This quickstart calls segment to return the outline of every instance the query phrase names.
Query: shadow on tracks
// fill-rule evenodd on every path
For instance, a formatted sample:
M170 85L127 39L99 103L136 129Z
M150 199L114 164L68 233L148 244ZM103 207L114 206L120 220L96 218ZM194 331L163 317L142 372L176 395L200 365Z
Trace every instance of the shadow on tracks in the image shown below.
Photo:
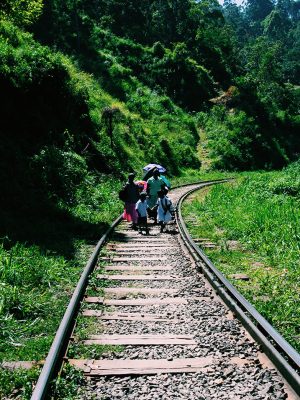
M87 222L76 217L66 210L62 210L51 202L47 201L43 201L42 203L29 205L30 207L23 203L21 207L1 207L0 212L0 236L6 249L10 248L17 242L27 245L36 245L45 251L49 251L67 258L71 259L75 256L76 250L75 242L81 240L88 244L94 245L108 228L109 224L100 222L96 224Z

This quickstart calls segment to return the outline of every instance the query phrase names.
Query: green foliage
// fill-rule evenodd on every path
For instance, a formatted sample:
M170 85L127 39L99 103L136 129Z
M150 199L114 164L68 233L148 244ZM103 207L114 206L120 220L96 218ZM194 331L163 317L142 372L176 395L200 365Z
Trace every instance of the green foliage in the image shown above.
M188 108L199 109L214 91L213 83L216 79L223 85L224 81L228 82L234 69L235 61L232 47L230 31L226 25L221 11L221 7L216 0L201 2L183 0L164 3L160 2L112 1L102 0L93 5L85 0L79 0L76 7L68 2L62 3L58 0L51 0L47 6L40 22L35 28L38 37L50 44L54 44L63 50L76 55L82 66L97 75L105 85L118 84L125 80L131 90L133 83L130 78L136 78L152 88L168 94L176 103ZM114 92L114 94L123 100L128 89ZM114 79L107 79L108 75L114 75ZM150 53L154 51L155 57Z
M164 94L186 110L207 112L208 100L216 95L216 90L225 90L234 83L239 89L241 94L233 106L238 108L237 115L244 111L244 117L236 118L240 135L246 134L245 138L239 138L239 145L230 150L226 149L226 160L219 164L223 167L235 168L258 167L280 167L299 153L299 145L296 133L298 127L296 119L299 100L295 98L293 87L288 85L288 80L296 85L299 79L298 34L299 27L297 2L292 0L267 1L249 0L242 9L229 0L221 7L217 0L210 0L198 2L188 0L163 2L112 1L102 0L92 4L86 0L80 0L76 2L52 0L47 3L40 22L34 27L37 36L47 43L73 55L81 67L94 74L107 91L130 106L131 111L153 116L161 113L154 105L162 105ZM259 136L258 141L251 139L254 149L249 150L249 136ZM242 163L238 160L246 153L248 158ZM163 113L175 108L169 103ZM141 93L148 94L141 99ZM260 157L266 157L262 162ZM284 118L278 117L285 114Z
M87 175L83 183L78 185L73 205L65 207L65 214L60 211L57 215L49 208L45 210L39 209L40 219L31 215L19 216L14 231L14 236L19 237L24 234L27 245L12 242L6 239L1 243L0 252L0 360L39 360L44 359L49 350L53 337L82 270L90 255L96 242L112 220L121 214L121 205L117 195L120 184L104 176ZM15 389L15 394L22 394L23 398L30 398L32 383L36 380L38 371L23 371L9 372L1 369L0 380L0 394L9 395ZM62 377L56 385L56 392L64 398L61 393L70 394L71 399L75 388L73 379L67 379L74 376L72 371ZM32 241L38 244L32 246Z
M85 380L82 371L80 371L74 367L73 367L68 364L66 364L63 369L59 377L53 382L51 390L51 398L66 400L71 400L76 399L78 394L80 386L84 383Z
M18 369L14 371L6 370L2 368L0 370L0 395L2 399L8 398L12 393L15 398L19 397L25 400L29 400L31 397L33 386L38 378L40 371L39 367L28 371L23 369Z
M215 167L226 169L278 168L297 158L299 153L300 144L297 132L300 128L297 113L299 101L298 93L292 85L282 82L282 68L278 62L282 54L282 44L275 42L270 43L267 38L260 37L244 48L243 53L247 62L245 66L245 75L235 79L237 87L234 94L230 89L220 97L213 101L219 105L213 107L211 111L205 115L201 113L199 117L200 126L206 131Z
M49 341L38 335L39 331L50 334L61 317L63 310L59 306L67 302L66 293L70 284L75 282L78 277L78 270L72 262L68 262L63 257L47 254L37 247L27 247L21 244L17 244L7 251L2 244L0 251L0 274L1 280L0 315L2 326L0 342L1 346L1 359L7 354L14 358L19 355L26 360L44 356L47 352ZM28 335L32 335L36 338L29 344L25 343ZM58 307L53 308L55 302Z
M35 22L41 14L43 9L43 0L2 0L0 7L0 18L4 18L8 19L12 21L16 24L20 26L26 26L31 24Z
M188 108L190 110L196 110L200 108L204 101L208 99L214 92L213 85L213 81L207 70L190 57L189 51L184 43L177 43L173 50L174 51L167 50L163 57L154 61L153 65L152 76L155 82L166 89L167 94L174 99L176 103Z
M42 172L39 175L42 184L49 194L51 196L58 196L68 203L74 201L75 191L78 184L84 180L88 170L85 159L81 156L71 151L67 152L53 146L49 146L42 149L39 154L35 155L33 158L33 167Z
M291 164L284 169L284 174L279 175L277 179L272 182L268 182L268 186L272 193L277 195L281 194L283 195L294 196L300 199L300 160Z
M251 169L256 166L255 153L258 146L259 134L253 118L248 117L246 113L242 111L238 111L227 113L225 108L221 106L215 106L207 119L206 115L202 123L205 128L213 162L212 166L216 168L233 170L236 169Z
M272 0L247 0L247 8L246 12L248 21L252 24L252 28L255 33L260 30L260 22L266 18L272 11L274 6L274 1Z
M264 20L262 23L263 29L264 27L263 33L266 37L267 36L273 40L280 40L282 36L285 32L285 35L287 31L290 27L289 24L289 20L282 15L278 9L277 10L273 10Z
M244 8L239 8L229 0L221 7L217 0L126 1L122 0L49 0L43 5L41 0L5 0L0 7L0 81L1 87L0 168L1 196L0 201L1 237L7 237L0 250L1 297L0 317L3 328L1 339L1 357L5 359L40 359L46 354L62 312L89 252L88 241L94 242L121 210L117 195L125 173L133 170L140 171L144 164L154 161L166 166L170 175L178 175L185 169L184 179L199 179L199 173L188 169L201 167L196 151L199 137L192 112L196 111L200 127L205 130L214 167L231 170L279 167L296 158L300 152L299 129L299 12L296 1L288 0L273 1L249 0ZM267 191L275 205L279 201L298 218L294 205L298 198L299 184L295 167L291 167L291 172L269 185ZM67 398L76 395L63 378L57 391ZM260 208L256 219L252 215L256 230L262 220L269 227ZM25 384L27 373L22 373L20 379L26 387L31 387L31 377ZM263 251L270 255L272 242L267 239ZM264 191L258 181L252 190ZM34 35L20 29L29 26ZM269 287L265 276L263 286ZM281 214L276 207L275 215ZM7 383L9 374L4 374Z
M299 220L300 216L299 209L300 194L299 175L299 161L280 172L247 174L233 184L214 186L204 200L193 200L191 204L185 206L185 215L198 222L197 226L189 227L195 237L207 237L219 244L221 250L211 250L208 255L227 276L234 273L245 273L250 276L251 284L234 282L242 292L257 308L284 336L294 346L299 350L299 304L297 300L299 295L299 255L300 243ZM233 239L240 244L234 249L230 248L230 243Z
M185 157L188 153L191 166L199 165L192 150L197 144L197 133L192 119L179 108L167 97L150 90L135 78L127 79L127 73L113 61L109 68L109 81L114 83L117 75L118 84L110 84L110 90L128 92L128 105L115 100L105 92L93 77L80 71L68 58L39 44L27 33L22 32L9 22L2 21L0 28L0 51L3 106L0 112L2 123L0 134L3 145L0 152L1 180L7 196L3 199L5 207L17 208L27 213L29 209L39 210L49 204L76 204L76 188L84 181L88 171L95 170L101 173L112 173L119 178L122 170L139 169L144 164L155 160L164 163L165 156L164 151L160 145L161 140L166 140L169 144L168 151L169 157L168 164L169 174L179 171L178 165L187 165ZM106 107L119 110L118 117L113 124L112 143L101 115ZM116 43L123 47L129 45L125 40ZM14 163L14 170L6 168L10 163ZM183 145L184 150L182 154L177 150Z
M172 49L165 48L160 42L156 42L151 48L140 45L131 40L117 37L110 32L95 26L90 40L90 48L102 49L94 54L95 62L89 59L89 64L85 63L85 67L90 68L101 80L108 90L120 98L129 100L136 89L142 87L141 82L145 85L152 87L161 94L166 93L177 104L189 109L199 109L214 91L213 80L208 71L194 60L185 43L176 43ZM99 59L102 64L99 66ZM111 79L103 79L105 77Z
M85 176L83 181L76 189L76 197L75 204L68 208L71 214L80 219L92 224L96 224L100 221L109 223L121 213L122 205L118 200L118 193L122 185L122 181L117 181L113 178L109 178L105 175L95 175L90 173Z
M299 99L297 92L299 81L299 56L296 62L299 51L298 39L295 35L299 28L298 2L291 0L274 1L248 0L243 8L236 6L232 1L228 0L224 3L224 15L232 31L234 51L238 54L237 67L233 81L239 92L239 96L231 96L228 90L212 102L226 107L222 113L216 111L215 106L209 114L203 126L208 125L211 151L215 161L213 165L225 168L235 169L260 168L279 168L298 157L300 149L300 144L297 133L299 129L298 121Z

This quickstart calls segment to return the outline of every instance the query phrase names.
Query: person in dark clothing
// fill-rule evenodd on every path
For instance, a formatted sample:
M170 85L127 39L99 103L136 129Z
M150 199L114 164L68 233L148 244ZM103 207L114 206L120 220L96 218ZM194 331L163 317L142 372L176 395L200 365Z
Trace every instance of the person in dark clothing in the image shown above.
M124 193L124 199L125 203L123 217L125 219L129 222L132 222L134 230L137 226L138 215L136 210L135 207L136 204L139 199L139 189L138 185L134 182L135 174L131 172L128 176L128 180L123 189L122 190Z

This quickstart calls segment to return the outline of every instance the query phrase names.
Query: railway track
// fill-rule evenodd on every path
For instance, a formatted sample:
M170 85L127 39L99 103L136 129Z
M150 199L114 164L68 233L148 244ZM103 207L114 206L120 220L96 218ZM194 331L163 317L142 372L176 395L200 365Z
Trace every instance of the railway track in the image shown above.
M65 361L84 371L86 383L80 390L80 398L85 399L195 399L298 399L300 394L299 355L230 284L211 263L198 246L190 238L181 216L180 207L185 197L201 187L218 182L208 182L173 189L171 195L173 202L179 204L175 224L171 225L169 233L159 233L159 226L150 226L150 236L140 235L119 218L98 244L80 280L57 334L32 397L36 400L46 397L50 381L61 365L63 355ZM81 299L80 320L96 319L96 331L83 338L74 323ZM95 287L92 294L86 291L88 277L93 270L93 283ZM102 345L102 352L99 357L82 357L80 353L93 355L96 347ZM68 358L68 346L70 335L76 340L70 343L76 358Z

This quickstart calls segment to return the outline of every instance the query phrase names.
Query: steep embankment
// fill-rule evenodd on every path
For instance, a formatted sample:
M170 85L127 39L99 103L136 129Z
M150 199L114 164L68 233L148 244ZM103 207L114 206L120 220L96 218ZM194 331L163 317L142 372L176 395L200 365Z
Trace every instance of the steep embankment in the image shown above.
M0 27L1 89L2 104L0 133L1 137L0 171L1 187L6 196L2 198L1 207L27 210L32 210L36 204L46 203L76 205L76 192L79 186L87 181L87 176L110 173L120 178L121 172L139 168L145 163L155 160L164 164L171 173L178 173L179 166L198 166L199 162L193 152L198 139L197 131L192 119L172 102L168 97L159 95L137 81L133 82L136 90L128 105L110 96L93 76L79 70L69 58L42 45L35 41L30 34L23 32L8 22L2 22ZM130 83L130 79L114 78L118 85ZM112 75L110 81L114 80Z
M0 360L40 360L46 356L54 334L84 264L95 241L113 218L120 213L121 206L116 194L126 172L135 169L139 171L145 163L156 161L165 165L171 174L178 173L179 165L199 166L194 149L199 138L192 118L178 107L166 96L159 95L136 80L112 75L109 79L126 90L126 82L131 85L132 97L128 100L121 101L108 94L108 85L101 85L101 80L81 70L71 58L40 44L28 33L24 32L8 21L0 21L0 84L1 88L0 167L1 196L0 201L1 236L0 255L0 320L1 324L0 345ZM8 395L14 390L15 395L29 396L32 388L27 379L34 380L36 373L0 371L0 397Z
M282 171L248 173L239 175L235 181L229 184L213 187L207 192L201 192L184 206L184 213L188 221L189 229L195 238L207 238L216 244L210 248L205 247L205 243L201 243L205 251L214 263L239 290L298 351L299 347L299 328L300 316L299 293L300 288L299 269L299 255L300 241L299 228L300 162L295 162ZM244 275L244 279L239 279L239 274Z

